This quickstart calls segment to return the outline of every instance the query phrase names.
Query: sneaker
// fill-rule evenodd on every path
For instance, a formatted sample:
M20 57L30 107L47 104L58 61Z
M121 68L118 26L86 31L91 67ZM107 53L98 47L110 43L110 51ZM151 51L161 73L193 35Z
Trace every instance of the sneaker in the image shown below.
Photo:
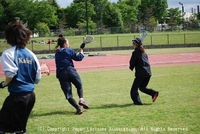
M159 92L157 92L153 95L155 96L152 96L152 101L155 102L159 94Z
M134 101L134 105L143 105L143 104L139 102L135 103Z
M83 106L84 109L88 109L89 107L85 102L84 100L80 100L79 103L80 106Z
M75 114L79 115L83 113L81 109L82 108L78 108Z
M15 134L26 134L26 132L22 131L16 131Z

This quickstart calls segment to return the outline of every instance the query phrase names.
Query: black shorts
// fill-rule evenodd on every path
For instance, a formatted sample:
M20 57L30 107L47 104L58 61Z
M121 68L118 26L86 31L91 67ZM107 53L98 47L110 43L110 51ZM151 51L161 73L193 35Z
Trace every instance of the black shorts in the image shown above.
M28 119L29 116L31 112L35 102L35 93L33 92L29 93L28 93L21 95L16 96L10 95L6 98L3 104L2 108L0 112L0 131L8 132L12 133L16 131L26 131L26 127Z

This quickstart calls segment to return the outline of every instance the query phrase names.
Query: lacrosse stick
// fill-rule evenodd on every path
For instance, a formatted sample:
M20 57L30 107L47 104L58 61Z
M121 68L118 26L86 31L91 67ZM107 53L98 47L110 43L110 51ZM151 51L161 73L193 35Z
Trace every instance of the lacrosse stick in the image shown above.
M94 37L91 35L86 35L84 38L83 43L85 43L85 45L90 43L93 42L94 42ZM78 53L80 51L80 47L77 51Z
M45 74L50 75L50 70L49 66L45 63L41 62L40 64L41 70L41 74Z
M140 33L139 31L141 41L143 42L147 35L148 34L147 31L142 29L141 31L140 29Z

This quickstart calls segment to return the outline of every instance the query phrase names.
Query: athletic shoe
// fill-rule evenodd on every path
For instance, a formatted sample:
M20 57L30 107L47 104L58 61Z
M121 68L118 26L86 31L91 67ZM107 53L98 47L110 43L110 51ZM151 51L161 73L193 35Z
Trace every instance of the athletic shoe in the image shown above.
M22 131L16 131L15 134L26 134L26 132Z
M152 96L152 101L155 102L159 94L159 92L157 92L153 95L155 96Z
M79 103L79 105L83 106L84 109L88 109L89 107L85 102L84 100L80 100Z
M135 105L144 105L142 103L138 102L136 103L133 104Z
M79 115L83 113L84 112L80 109L82 108L78 108L76 112L77 115Z

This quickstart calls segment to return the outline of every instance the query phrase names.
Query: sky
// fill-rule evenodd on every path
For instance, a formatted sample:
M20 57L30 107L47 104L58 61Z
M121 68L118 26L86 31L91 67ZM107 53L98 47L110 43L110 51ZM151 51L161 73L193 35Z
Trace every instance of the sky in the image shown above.
M199 5L200 7L200 0L168 0L168 7L170 8L174 8L179 7L180 10L182 10L182 6L178 3L180 2L182 3L184 7L184 11L187 12L191 13L191 8L194 8L197 12L197 5ZM74 0L57 0L58 4L62 7L64 8L70 5L73 1ZM119 0L108 0L111 2L116 2Z

